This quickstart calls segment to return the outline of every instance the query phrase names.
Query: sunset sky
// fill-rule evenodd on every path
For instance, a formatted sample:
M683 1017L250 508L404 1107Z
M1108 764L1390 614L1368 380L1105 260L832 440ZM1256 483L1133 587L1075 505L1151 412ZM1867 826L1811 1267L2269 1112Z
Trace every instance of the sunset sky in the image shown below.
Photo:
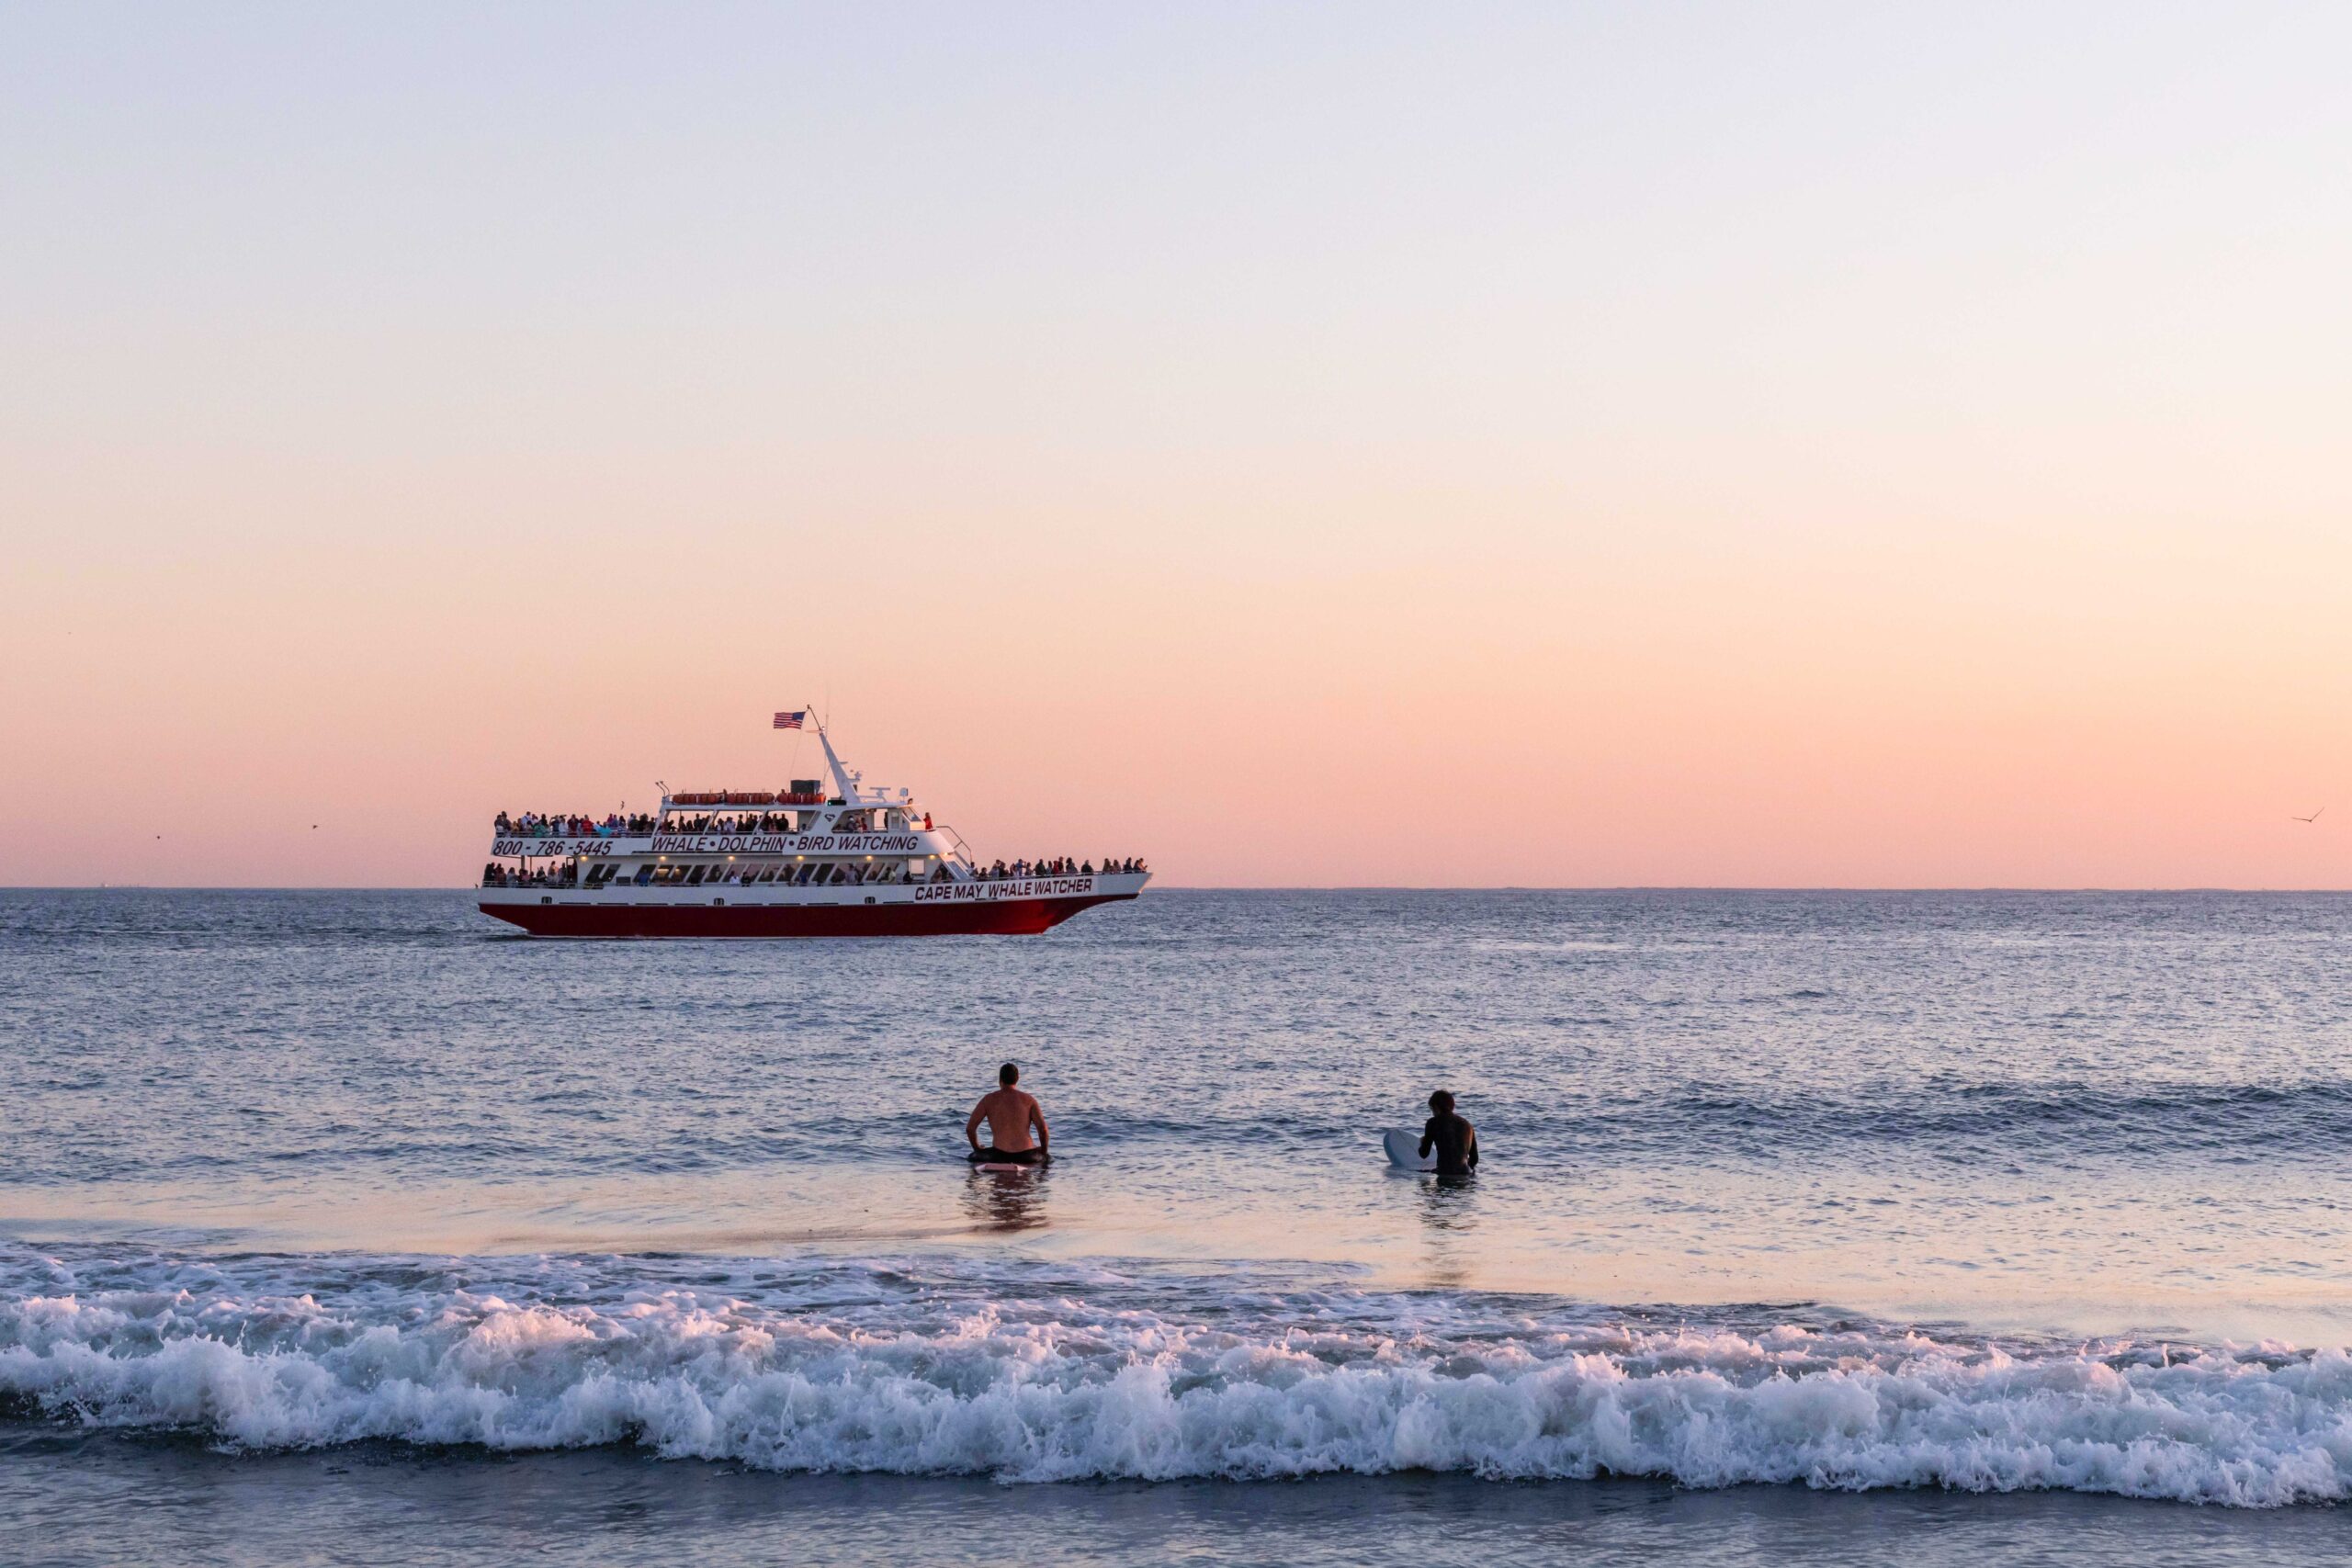
M930 807L987 855L1143 853L1176 886L2352 886L2352 6L2051 5L0 6L0 883L458 886L480 870L495 809L607 809L675 788L775 787L815 749L767 727L775 707L826 705L847 758Z

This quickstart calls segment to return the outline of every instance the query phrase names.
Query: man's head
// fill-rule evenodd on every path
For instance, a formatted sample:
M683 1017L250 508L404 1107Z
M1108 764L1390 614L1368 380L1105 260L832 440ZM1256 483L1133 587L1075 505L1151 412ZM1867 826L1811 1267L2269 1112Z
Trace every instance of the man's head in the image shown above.
M1429 1100L1429 1105L1434 1113L1440 1115L1448 1115L1453 1113L1454 1107L1454 1098L1450 1092L1442 1089L1432 1092Z
M1016 1065L1011 1062L1005 1062L999 1070L999 1080L1001 1087L1010 1088L1017 1082L1019 1076L1019 1070Z

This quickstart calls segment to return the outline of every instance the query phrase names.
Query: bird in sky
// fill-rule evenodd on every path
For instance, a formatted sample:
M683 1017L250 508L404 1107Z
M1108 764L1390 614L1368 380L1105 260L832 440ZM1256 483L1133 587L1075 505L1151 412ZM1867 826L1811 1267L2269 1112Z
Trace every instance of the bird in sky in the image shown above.
M2324 807L2309 816L2297 816L2292 818L2293 820L2305 823L2314 823L2326 808Z

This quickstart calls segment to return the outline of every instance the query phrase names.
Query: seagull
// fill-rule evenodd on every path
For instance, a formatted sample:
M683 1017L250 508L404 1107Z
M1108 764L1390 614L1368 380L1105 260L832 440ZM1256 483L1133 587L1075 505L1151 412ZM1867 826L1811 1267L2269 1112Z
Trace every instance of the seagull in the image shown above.
M2308 817L2299 816L2294 817L2290 819L2305 823L2314 823L2326 808L2324 807Z

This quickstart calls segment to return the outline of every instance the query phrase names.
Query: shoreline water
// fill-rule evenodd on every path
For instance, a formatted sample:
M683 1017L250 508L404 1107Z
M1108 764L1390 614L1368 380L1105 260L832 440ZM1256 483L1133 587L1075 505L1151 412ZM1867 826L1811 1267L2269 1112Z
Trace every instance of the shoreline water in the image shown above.
M1430 1473L1268 1483L1190 1482L1007 1487L985 1481L866 1476L778 1476L606 1450L526 1455L427 1453L385 1445L272 1456L221 1454L191 1438L71 1433L0 1423L0 1519L59 1566L132 1561L165 1565L288 1562L434 1565L547 1556L568 1562L735 1564L877 1560L926 1565L1001 1555L1078 1564L1175 1560L1213 1564L1593 1561L1697 1564L1801 1562L1825 1564L2062 1562L2094 1568L2169 1561L2223 1566L2340 1562L2344 1521L2334 1510L2223 1511L2057 1493L1985 1496L1941 1492L1828 1494L1773 1486L1699 1492L1654 1482L1611 1480L1564 1485L1498 1483Z
M398 1475L543 1457L675 1485L715 1466L808 1498L836 1497L805 1472L866 1469L994 1478L910 1485L910 1508L1003 1492L1263 1486L1269 1520L1307 1495L1419 1529L1381 1498L1429 1484L1574 1496L1650 1483L1522 1479L1641 1472L1733 1499L1725 1540L1761 1540L1808 1506L1743 1486L1993 1488L1969 1529L2143 1533L2140 1513L2000 1511L2043 1488L2223 1503L2250 1519L2345 1495L2352 1451L2352 1022L2334 982L2352 909L2327 897L1173 895L1022 942L549 944L486 935L460 895L0 897L0 955L25 981L0 1078L26 1134L0 1190L0 1372L29 1465L160 1465L181 1439L283 1477L299 1456L395 1451ZM1064 1158L1043 1176L973 1174L960 1160L962 1115L1006 1055L1044 1094ZM1462 1190L1383 1169L1377 1139L1435 1081L1463 1089L1491 1168ZM1244 1525L1213 1550L1253 1561Z

